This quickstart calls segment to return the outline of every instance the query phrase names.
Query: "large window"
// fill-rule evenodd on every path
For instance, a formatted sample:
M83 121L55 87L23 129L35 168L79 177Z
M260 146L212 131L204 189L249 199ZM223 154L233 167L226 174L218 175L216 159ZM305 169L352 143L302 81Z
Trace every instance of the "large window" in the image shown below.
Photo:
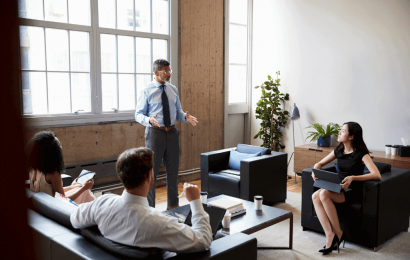
M132 119L139 91L153 79L152 62L159 57L173 61L177 51L177 46L171 45L171 33L177 24L171 25L172 14L176 14L175 1L167 0L18 0L20 23L20 41L22 110L25 118L44 125L64 124L68 120L75 120L79 122L102 121L117 119Z

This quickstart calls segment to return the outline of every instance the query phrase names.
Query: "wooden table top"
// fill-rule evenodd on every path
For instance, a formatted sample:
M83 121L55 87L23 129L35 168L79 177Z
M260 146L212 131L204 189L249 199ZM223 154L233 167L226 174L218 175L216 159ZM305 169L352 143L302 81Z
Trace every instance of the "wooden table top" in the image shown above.
M370 155L374 157L388 159L402 161L410 162L410 157L402 157L398 155L396 155L386 154L385 151L370 150L371 154ZM317 146L317 144L315 143L311 143L302 145L295 147L299 148L312 149L325 151L329 151L329 152L333 151L336 146L324 147Z

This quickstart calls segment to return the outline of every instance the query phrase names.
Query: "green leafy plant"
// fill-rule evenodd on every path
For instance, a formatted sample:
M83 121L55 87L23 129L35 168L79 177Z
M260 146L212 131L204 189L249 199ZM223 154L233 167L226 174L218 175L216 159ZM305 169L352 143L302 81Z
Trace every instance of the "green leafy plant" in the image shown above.
M316 131L309 131L306 140L310 138L311 138L310 142L318 141L319 137L329 137L333 135L335 135L337 136L341 129L341 126L337 124L331 123L327 124L326 131L321 124L317 123L316 124L310 123L311 125L305 128L312 128Z
M257 107L255 111L257 119L262 119L261 127L258 133L254 137L254 139L261 138L263 141L262 147L270 148L273 151L278 151L285 148L282 144L282 135L281 130L287 123L290 115L288 111L281 107L282 104L285 108L285 101L289 101L289 94L281 93L278 87L281 86L279 77L281 71L276 71L277 79L274 79L268 74L268 80L261 84L261 86L256 86L255 89L260 87L262 90L262 94L261 98L257 103Z

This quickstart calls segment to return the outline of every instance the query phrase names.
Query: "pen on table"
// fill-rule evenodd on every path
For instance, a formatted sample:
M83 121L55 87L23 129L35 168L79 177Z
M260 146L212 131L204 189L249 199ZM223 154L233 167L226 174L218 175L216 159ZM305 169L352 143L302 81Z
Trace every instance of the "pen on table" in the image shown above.
M183 192L177 197L180 198L184 195L184 192Z

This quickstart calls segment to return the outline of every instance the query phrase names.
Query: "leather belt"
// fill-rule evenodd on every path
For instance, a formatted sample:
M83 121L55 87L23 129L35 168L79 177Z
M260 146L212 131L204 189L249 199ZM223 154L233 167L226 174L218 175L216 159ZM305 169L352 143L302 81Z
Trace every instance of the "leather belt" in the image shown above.
M154 128L162 130L169 131L175 128L175 125L168 127L162 127L152 126L152 128Z

